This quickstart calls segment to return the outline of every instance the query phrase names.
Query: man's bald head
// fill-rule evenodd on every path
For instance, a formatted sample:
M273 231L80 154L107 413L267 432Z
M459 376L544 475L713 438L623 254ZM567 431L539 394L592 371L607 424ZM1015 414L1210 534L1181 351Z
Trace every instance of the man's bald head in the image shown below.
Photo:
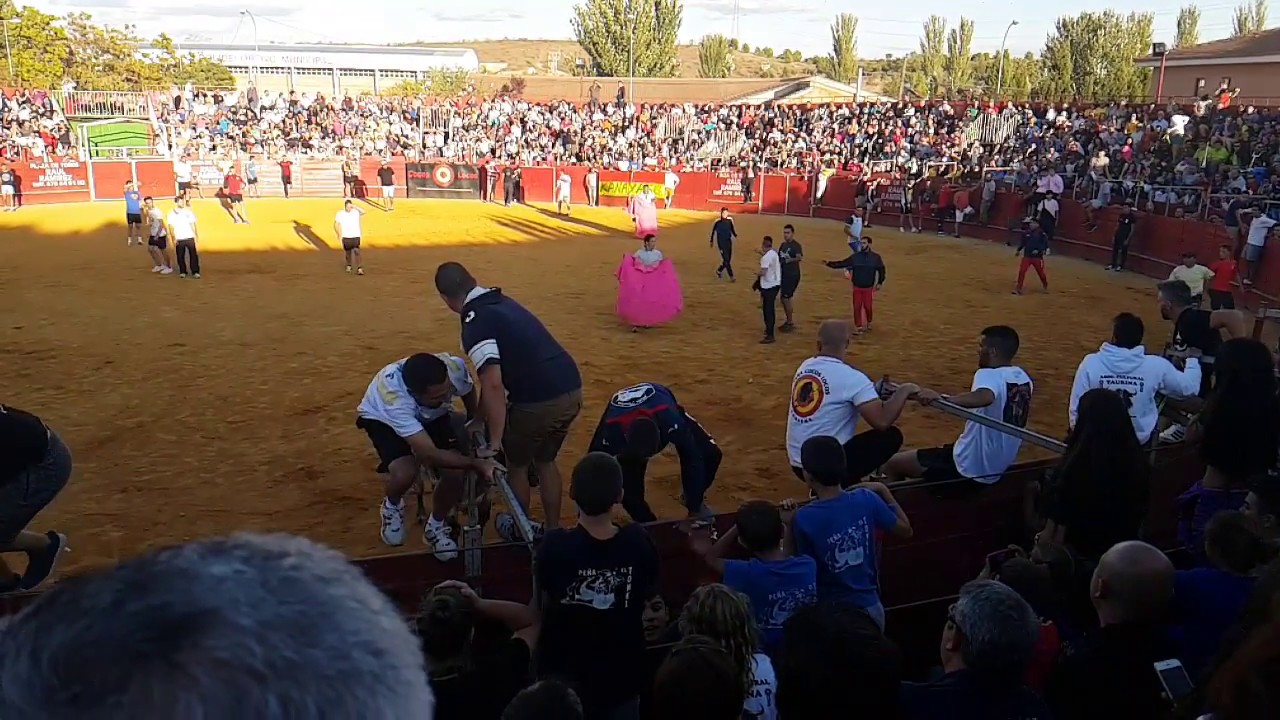
M1101 556L1093 576L1092 585L1093 602L1104 625L1136 620L1165 612L1173 593L1174 567L1166 555L1154 546L1138 541L1126 541L1114 546Z
M820 324L818 332L818 342L820 350L825 353L841 355L848 346L850 335L848 323L840 319L827 319Z

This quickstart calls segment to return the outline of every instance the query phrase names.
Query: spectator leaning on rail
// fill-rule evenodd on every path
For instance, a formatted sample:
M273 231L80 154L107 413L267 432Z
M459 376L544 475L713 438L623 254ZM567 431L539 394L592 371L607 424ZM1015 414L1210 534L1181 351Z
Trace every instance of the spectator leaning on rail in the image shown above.
M488 428L489 452L503 452L511 488L527 511L530 500L530 469L536 471L547 529L559 527L562 483L556 459L567 434L582 407L582 379L575 361L536 316L498 289L481 287L461 263L451 262L440 264L435 275L435 288L448 307L460 315L462 344L475 367L481 388L481 415ZM517 537L511 517L505 514L498 519L498 531L511 541Z
M4 626L0 654L0 716L18 718L75 718L79 720L122 720L138 718L307 718L318 720L433 718L433 701L417 639L386 596L340 554L300 538L281 535L238 535L173 547L130 559L99 573L63 580Z
M1024 685L1022 679L1040 636L1040 620L1027 602L1008 586L992 580L978 580L965 585L949 611L942 635L941 648L942 677L931 682L903 684L902 697L906 717L912 720L933 720L940 718L959 720L1048 720L1051 716L1043 701Z
M1197 350L1189 351L1185 369L1180 371L1163 357L1146 354L1143 340L1145 329L1142 320L1134 314L1125 312L1114 316L1110 341L1102 344L1098 352L1086 355L1076 371L1069 402L1069 428L1075 428L1080 399L1088 391L1101 388L1114 391L1123 397L1135 432L1140 443L1145 444L1151 440L1159 421L1159 411L1156 400L1157 394L1177 398L1194 397L1200 389L1201 371Z

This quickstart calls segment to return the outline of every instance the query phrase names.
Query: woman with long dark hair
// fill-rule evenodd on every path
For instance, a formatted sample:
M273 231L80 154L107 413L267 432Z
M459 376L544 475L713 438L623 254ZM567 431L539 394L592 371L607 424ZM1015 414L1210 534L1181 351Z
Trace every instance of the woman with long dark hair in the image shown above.
M1208 520L1219 512L1241 509L1248 493L1248 480L1275 467L1280 446L1280 403L1278 399L1274 360L1269 349L1261 342L1246 338L1237 338L1222 343L1216 354L1214 366L1214 385L1198 418L1188 430L1188 440L1200 439L1200 457L1206 466L1204 478L1179 498L1179 539L1203 560L1203 533Z
M1116 543L1137 539L1146 511L1149 486L1149 467L1135 433L1123 398L1116 392L1106 389L1094 389L1085 393L1078 403L1078 419L1067 440L1067 448L1060 464L1051 474L1044 491L1044 526L1037 542L1068 546L1079 557L1096 559Z

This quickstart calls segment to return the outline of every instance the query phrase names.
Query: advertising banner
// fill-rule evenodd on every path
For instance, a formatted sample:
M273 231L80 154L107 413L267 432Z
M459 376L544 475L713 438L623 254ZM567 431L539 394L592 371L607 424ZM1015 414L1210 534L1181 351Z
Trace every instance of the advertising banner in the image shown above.
M190 162L194 181L201 187L207 189L217 189L222 187L225 178L223 164L230 164L231 161L194 160Z
M480 195L480 171L475 165L444 162L434 163L406 163L407 196L411 198L439 198L478 199Z
M46 162L32 162L29 166L32 177L23 180L24 189L30 193L73 191L88 188L87 171L81 162L73 160L57 160Z
M600 181L599 186L599 193L601 197L631 198L639 194L643 188L647 187L651 189L657 198L662 199L666 197L666 186L662 183L655 183L624 181Z
M743 176L740 169L728 169L709 173L710 177L708 200L715 201L725 201L732 199L740 201L743 197Z

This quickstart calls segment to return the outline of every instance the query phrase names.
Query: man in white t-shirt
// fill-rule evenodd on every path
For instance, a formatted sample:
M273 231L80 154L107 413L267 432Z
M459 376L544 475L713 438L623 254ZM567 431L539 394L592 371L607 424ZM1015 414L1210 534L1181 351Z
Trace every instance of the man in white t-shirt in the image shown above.
M363 275L361 247L362 229L361 224L364 211L356 207L351 199L347 199L344 203L343 209L336 213L334 224L334 229L343 250L345 259L345 269L348 274L352 273L354 265L356 275Z
M895 425L911 395L920 390L916 385L902 384L888 400L881 399L873 383L867 376L844 361L850 342L849 326L845 320L826 320L819 326L816 355L802 362L793 379L787 430L787 453L794 473L803 480L801 465L801 446L812 437L832 436L844 446L848 473L846 488L874 471L894 456L903 444L903 434ZM867 421L871 429L856 434L856 428L859 417Z
M175 207L167 214L168 235L174 240L176 257L180 278L190 277L197 279L201 277L198 251L196 246L198 238L197 218L188 206L188 202L184 194L175 199Z
M1248 225L1248 232L1242 258L1243 262L1242 274L1242 285L1253 285L1253 279L1264 252L1271 231L1277 225L1277 221L1255 209L1240 212L1241 225L1244 225L1246 217L1252 218Z
M920 389L917 399L924 405L943 399L987 417L1020 428L1026 428L1033 388L1030 377L1012 362L1019 348L1019 336L1013 328L1006 326L991 326L982 331L978 355L979 370L975 374L970 392L945 397L930 389ZM967 477L983 485L995 484L1016 458L1022 439L968 420L956 443L939 447L898 452L885 466L889 482L915 478L941 482Z
M776 304L781 284L781 261L777 252L773 247L773 240L771 236L765 236L762 243L760 266L754 287L760 291L762 299L762 308L765 332L761 344L770 344L775 342Z
M189 161L188 157L184 155L178 160L174 161L173 168L177 189L177 195L180 197L187 194L192 185L193 173L193 168Z
M665 172L664 180L665 198L665 207L669 210L672 206L675 193L680 181L679 175L670 167L668 166Z
M562 171L557 180L556 185L556 199L557 213L567 215L571 213L571 194L572 180L570 176L566 171Z
M469 441L462 416L452 411L454 397L461 397L469 418L477 419L479 410L478 393L463 359L447 354L419 353L384 367L373 379L357 409L356 426L367 434L379 459L378 473L386 473L384 498L380 510L382 541L395 547L404 544L404 497L420 479L420 467L430 467L440 476L432 498L431 518L424 524L424 539L442 562L456 558L458 546L446 521L451 510L462 498L466 471L474 471L490 482L496 466L492 460L468 457Z

